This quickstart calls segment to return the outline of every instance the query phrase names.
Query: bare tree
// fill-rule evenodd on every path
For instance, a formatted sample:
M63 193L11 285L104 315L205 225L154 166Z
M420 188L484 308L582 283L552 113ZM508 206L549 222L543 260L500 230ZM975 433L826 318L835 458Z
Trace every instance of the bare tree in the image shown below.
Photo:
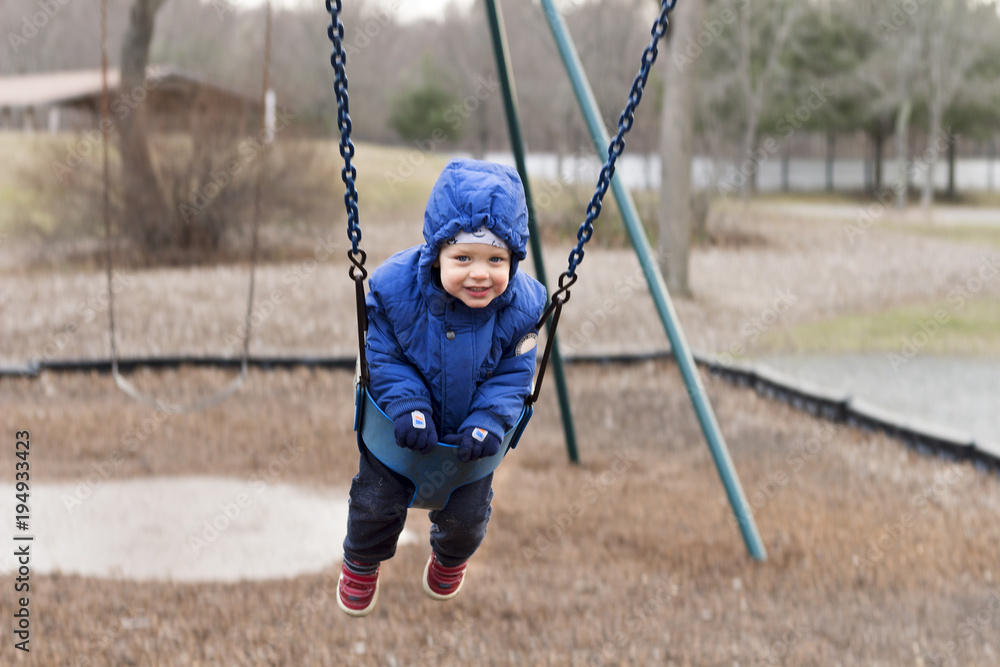
M767 0L763 2L740 2L734 43L730 45L731 55L745 113L745 121L741 146L741 158L752 156L757 147L759 124L765 104L783 73L781 59L796 21L802 13L802 6L798 3L791 3L786 0ZM741 198L746 201L754 184L753 175L742 183ZM755 19L755 14L761 14L760 19Z
M168 237L166 203L151 162L146 130L144 105L140 104L130 113L122 114L119 118L124 209L124 221L139 228L141 237L148 246L154 246ZM166 0L133 0L121 53L121 93L127 96L144 89L146 82L146 72L156 13Z
M695 123L695 94L696 72L694 65L677 56L695 40L702 25L705 10L703 2L685 4L673 17L663 72L665 90L661 113L661 132L660 147L661 175L659 213L659 262L669 290L676 295L688 297L691 293L689 282L689 256L694 216L691 172Z
M925 11L931 12L928 35L927 63L928 103L929 108L928 127L928 148L925 152L926 172L921 194L921 207L926 215L930 210L934 196L934 167L938 157L939 138L943 133L942 127L944 115L962 92L964 88L985 86L987 81L969 81L969 74L983 53L990 40L995 40L995 14L991 17L986 12L995 11L991 5L970 6L968 0L956 0L947 7L942 7L936 3L927 7Z

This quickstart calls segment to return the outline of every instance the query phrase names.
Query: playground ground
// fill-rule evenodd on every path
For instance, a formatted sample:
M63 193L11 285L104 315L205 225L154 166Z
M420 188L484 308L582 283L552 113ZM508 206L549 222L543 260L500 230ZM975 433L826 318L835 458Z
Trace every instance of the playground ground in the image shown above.
M451 603L435 603L423 596L418 579L427 555L425 514L413 512L408 525L419 537L384 566L382 597L373 616L354 621L335 609L335 566L286 578L192 583L89 577L57 572L31 574L32 652L15 652L12 634L3 638L0 655L19 664L504 665L996 664L1000 643L1000 584L998 578L1000 483L996 474L918 454L884 436L824 422L721 382L709 381L709 394L770 558L760 564L749 559L675 366L666 361L633 365L576 364L567 368L582 464L568 465L551 384L520 447L499 469L490 534L471 566L466 590ZM45 373L38 379L0 379L3 433L31 429L31 478L39 484L78 483L114 462L105 483L169 477L225 477L243 480L267 474L289 440L297 452L266 481L324 491L345 490L356 465L349 372L300 370L251 372L246 388L225 404L197 414L156 419L154 411L121 395L106 375ZM994 244L874 227L852 244L842 223L731 215L714 221L730 240L694 253L695 300L677 302L682 324L699 350L782 348L798 325L856 314L941 303L999 249ZM236 267L127 273L119 304L124 355L226 352L226 334L238 317L245 270ZM8 255L3 265L3 362L26 361L42 341L63 342L52 358L107 357L101 317L86 319L87 303L100 312L101 274L26 266ZM256 334L255 354L351 354L352 312L342 262L308 269L306 264L264 266L259 295L282 294ZM562 329L570 352L658 350L665 344L626 250L589 251ZM137 373L136 384L169 400L193 398L229 380L226 371L190 370ZM0 595L0 616L10 619L16 608L9 574ZM305 546L331 529L318 519L296 538ZM945 327L933 345L968 343L971 339ZM996 299L1000 283L985 281L975 291L976 301ZM394 231L373 232L376 262ZM124 435L136 436L146 419L154 425L124 454ZM11 445L0 458L8 482L16 463ZM564 254L553 248L553 267Z

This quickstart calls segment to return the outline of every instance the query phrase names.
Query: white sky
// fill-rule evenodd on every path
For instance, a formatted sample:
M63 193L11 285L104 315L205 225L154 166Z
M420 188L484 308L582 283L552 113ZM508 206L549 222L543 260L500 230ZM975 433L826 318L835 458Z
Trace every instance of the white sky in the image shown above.
M454 4L466 10L472 4L474 0L380 0L380 4L385 7L398 7L398 18L403 21L441 16L447 4Z
M404 22L443 15L447 5L452 4L467 10L476 0L374 0L375 4L392 10L399 19ZM271 0L274 5L306 6L318 3L321 7L323 3L318 0ZM262 4L264 0L227 0L235 4L248 5L257 5ZM343 0L347 3L351 0Z

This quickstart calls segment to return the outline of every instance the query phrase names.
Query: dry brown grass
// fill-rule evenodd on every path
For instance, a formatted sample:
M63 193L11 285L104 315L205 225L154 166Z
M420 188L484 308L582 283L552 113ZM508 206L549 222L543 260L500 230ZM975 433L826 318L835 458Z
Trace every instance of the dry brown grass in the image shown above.
M424 598L418 582L428 546L406 547L384 568L382 598L372 617L352 621L332 602L334 570L288 580L226 584L186 584L104 580L64 575L32 575L33 653L15 656L9 634L2 641L0 661L42 665L419 665L734 665L934 664L932 656L949 655L957 665L995 665L1000 624L1000 585L996 581L1000 487L997 476L917 455L885 437L820 422L742 390L713 382L711 398L770 556L766 564L749 560L677 371L671 364L572 366L568 370L583 464L568 465L553 394L548 390L523 443L499 470L491 531L471 567L468 586L456 600L442 605ZM743 327L771 306L778 290L792 290L798 299L774 330L835 316L940 300L978 266L984 249L974 244L900 235L877 224L858 244L847 242L841 224L776 217L749 209L714 222L735 241L699 248L691 258L696 299L676 304L690 341L701 350L722 351L739 342L754 348ZM247 387L220 407L162 422L114 472L115 479L176 475L219 475L244 479L266 465L290 438L304 450L282 473L281 482L345 489L356 468L349 373L297 371L252 372ZM0 248L0 362L108 356L102 271L67 269L55 249L9 238ZM74 481L90 474L154 413L119 394L107 376L44 374L36 380L0 379L0 424L7 435L27 427L33 434L32 469L38 481ZM258 299L279 304L254 331L253 354L353 354L355 330L340 218L319 229L275 230L274 246L288 250L287 263L265 264L258 273ZM236 354L227 337L241 320L247 269L229 266L130 272L116 303L122 354ZM597 248L588 255L561 329L568 348L580 333L579 351L648 351L666 343L629 251ZM419 238L419 216L412 209L437 174L430 170L385 201L384 218L366 218L365 241L372 265ZM228 383L228 371L137 372L135 384L172 402L202 396ZM385 168L361 170L373 181L396 167L397 155L366 152ZM330 240L332 256L314 266L299 260ZM0 582L0 616L11 618L10 579ZM566 247L548 247L550 268L564 265ZM13 450L4 446L0 470L13 470ZM411 525L425 536L427 516L415 511ZM867 553L881 538L885 553ZM995 298L993 282L982 293Z
M384 567L382 597L373 616L357 621L339 613L332 598L334 570L289 580L208 585L116 581L54 575L34 576L32 664L499 665L673 664L677 665L768 664L928 664L953 641L959 665L992 665L1000 619L1000 586L994 580L1000 536L994 527L1000 492L997 476L915 454L882 436L825 424L743 390L713 382L711 396L768 550L766 564L748 558L676 370L670 363L635 366L574 366L568 369L583 464L567 464L554 399L547 395L521 445L499 470L490 533L473 562L465 591L451 603L434 603L422 595L419 581L427 546L405 547ZM291 437L304 451L282 474L282 482L346 488L356 466L349 373L298 371L253 372L243 392L214 410L165 420L114 473L115 478L186 474L244 477L260 469ZM88 474L153 412L118 394L107 376L45 374L38 380L0 380L3 431L31 428L36 480L76 480ZM145 388L172 398L196 396L229 379L224 372L187 370L136 377ZM914 518L871 566L858 567L855 560L909 511ZM410 525L425 535L427 515L414 511ZM11 595L0 596L0 616L11 616ZM788 458L810 444L815 455ZM757 495L771 480L770 497ZM7 637L1 652L14 655ZM575 502L581 510L568 521Z

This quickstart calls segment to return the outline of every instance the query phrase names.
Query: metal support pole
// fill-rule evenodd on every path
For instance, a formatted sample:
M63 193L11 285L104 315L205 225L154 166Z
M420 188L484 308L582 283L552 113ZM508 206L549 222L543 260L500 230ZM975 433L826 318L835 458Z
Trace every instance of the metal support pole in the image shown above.
M525 151L520 126L513 75L510 63L502 13L495 0L485 0L499 79L501 85L510 140L518 171L524 187L529 219L530 245L537 278L544 285L548 286L541 243L525 161ZM553 373L561 412L567 451L570 462L579 463L574 425L557 336L552 343L551 369Z
M742 533L747 548L752 557L759 561L766 560L766 553L727 448L714 415L658 266L657 259L645 236L638 213L630 194L615 173L612 179L612 189L632 243L645 275L649 288L704 434ZM605 160L610 139L601 119L597 104L566 26L551 0L542 0L543 9L561 55L599 156Z

